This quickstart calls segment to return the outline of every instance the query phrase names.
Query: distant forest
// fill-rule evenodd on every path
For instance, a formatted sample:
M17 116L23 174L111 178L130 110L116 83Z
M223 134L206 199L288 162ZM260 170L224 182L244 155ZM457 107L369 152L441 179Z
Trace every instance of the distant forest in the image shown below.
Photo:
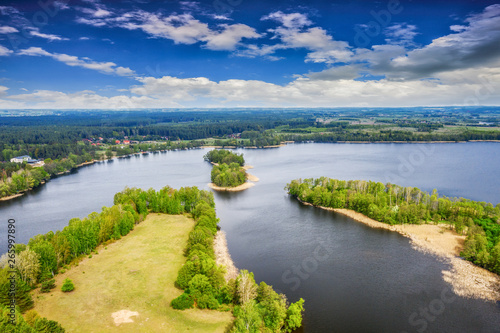
M278 145L285 141L334 143L339 142L391 142L500 140L500 107L449 107L445 108L360 108L304 109L166 110L116 111L95 110L89 111L53 111L49 110L25 111L0 111L0 197L13 195L37 186L53 176L67 172L82 163L139 153L173 149L187 149L204 145L212 145L224 147L252 147L259 148ZM10 158L27 154L35 159L42 159L46 164L40 168L34 168L25 164L10 163Z

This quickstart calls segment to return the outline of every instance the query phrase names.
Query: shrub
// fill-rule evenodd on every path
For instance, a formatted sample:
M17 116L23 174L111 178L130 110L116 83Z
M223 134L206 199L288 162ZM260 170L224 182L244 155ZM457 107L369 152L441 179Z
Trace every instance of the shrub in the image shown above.
M55 288L55 279L51 279L47 281L44 281L41 285L41 290L39 290L43 293L47 293L50 292L51 289Z
M197 307L201 309L210 309L214 310L219 308L220 305L213 295L210 295L206 294L199 297L198 296L197 303Z
M178 297L174 299L171 301L171 305L174 309L181 310L192 308L193 308L194 304L194 300L193 300L192 296L186 293L183 293Z
M62 291L65 292L70 292L74 290L75 288L73 283L69 278L65 279L63 284L61 288Z

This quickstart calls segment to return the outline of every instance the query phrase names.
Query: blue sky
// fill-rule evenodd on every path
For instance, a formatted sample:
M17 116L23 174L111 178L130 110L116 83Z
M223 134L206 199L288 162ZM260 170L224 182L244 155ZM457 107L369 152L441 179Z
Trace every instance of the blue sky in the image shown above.
M299 107L481 105L500 105L500 5L490 1L416 1L404 0L370 1L270 1L252 0L164 1L132 0L125 1L83 0L35 0L31 1L2 1L0 8L0 109L48 108L63 109L115 109L190 107Z

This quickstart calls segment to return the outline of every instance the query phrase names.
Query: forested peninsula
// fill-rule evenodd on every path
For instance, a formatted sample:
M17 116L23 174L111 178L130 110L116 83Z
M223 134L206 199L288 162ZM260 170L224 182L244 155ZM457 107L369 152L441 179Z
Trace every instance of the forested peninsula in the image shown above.
M349 209L363 214L373 219L390 225L405 224L445 223L455 230L458 234L463 234L467 236L461 256L479 266L487 269L500 275L500 204L494 206L490 203L479 202L461 198L448 198L444 196L439 196L436 189L430 194L413 187L404 187L389 183L385 185L379 182L356 180L346 181L322 177L317 179L292 180L286 187L289 194L304 202L317 206L341 209Z
M285 295L276 292L264 282L257 285L251 272L242 269L235 279L226 279L226 267L217 264L214 249L214 239L218 230L213 193L192 187L188 187L177 190L167 186L159 191L128 188L116 194L113 207L104 207L101 213L92 213L84 219L75 218L62 230L32 237L27 245L17 244L9 252L15 253L17 263L16 286L17 323L13 324L8 320L9 290L8 254L1 257L0 286L1 326L5 332L18 331L22 328L24 332L62 332L66 331L57 322L41 318L33 308L32 290L40 288L39 295L53 292L52 288L61 287L55 283L59 275L75 269L83 259L90 260L111 245L126 236L140 224L151 223L165 223L160 220L147 222L148 215L161 214L168 216L184 216L194 220L194 226L186 237L183 253L186 260L171 283L184 292L176 292L179 296L166 300L175 309L181 310L190 308L209 309L216 311L232 311L234 320L228 330L232 332L270 332L290 332L301 326L304 300L289 304ZM69 292L82 287L66 279L61 291ZM120 258L115 258L111 264L117 266L115 270L120 270ZM36 330L38 321L47 326L48 330ZM144 285L140 295L147 296L149 292L148 285ZM162 268L149 266L141 275ZM139 249L129 248L130 255ZM68 316L69 307L61 316ZM172 235L171 242L180 241ZM156 258L150 258L146 261L154 262ZM135 269L127 274L138 273ZM65 299L76 297L70 294ZM96 278L90 275L84 279ZM72 288L65 289L70 283ZM171 322L167 316L164 320Z
M305 204L340 213L374 228L386 229L397 232L410 239L415 249L438 256L450 264L450 270L443 270L443 279L452 285L455 293L462 296L476 298L496 302L500 299L500 278L499 274L500 242L500 228L499 219L500 205L494 206L490 203L478 202L461 198L450 198L439 196L436 190L429 194L416 188L366 181L345 181L322 177L317 179L293 180L285 188L289 194Z

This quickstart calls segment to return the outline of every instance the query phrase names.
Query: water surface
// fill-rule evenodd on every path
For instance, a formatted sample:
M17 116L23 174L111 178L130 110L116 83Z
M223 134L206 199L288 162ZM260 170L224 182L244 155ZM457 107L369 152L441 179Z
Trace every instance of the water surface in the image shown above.
M464 144L296 144L277 149L259 150L242 150L248 163L256 168L249 171L261 179L256 186L240 193L215 193L217 212L227 236L229 249L236 265L254 272L257 281L264 280L286 294L292 302L302 297L307 301L303 332L500 332L500 309L493 304L475 300L469 300L450 294L449 285L442 280L442 271L450 268L436 258L413 250L407 239L396 233L370 228L341 215L301 205L287 196L284 187L292 179L325 176L342 179L367 179L416 187L429 191L437 187L442 195L464 197L496 204L500 202L500 177L496 174L500 160L500 143L468 143ZM63 228L71 217L81 217L112 204L113 195L127 186L159 189L168 184L173 187L192 186L207 189L211 166L201 158L206 151L200 149L137 157L101 163L82 168L70 175L54 179L41 188L15 200L0 203L2 219L16 218L18 241L25 242L33 235ZM4 228L0 237L6 239Z

